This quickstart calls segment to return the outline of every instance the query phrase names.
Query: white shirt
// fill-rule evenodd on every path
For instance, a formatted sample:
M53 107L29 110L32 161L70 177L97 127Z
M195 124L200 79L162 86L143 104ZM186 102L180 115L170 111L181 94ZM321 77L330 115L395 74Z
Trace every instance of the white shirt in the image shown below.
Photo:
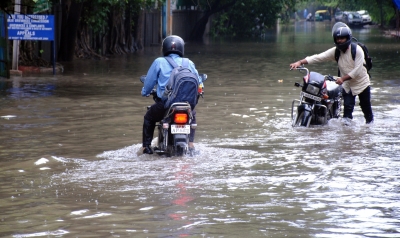
M341 52L338 62L338 67L342 76L346 75L350 75L351 79L344 82L342 85L344 89L348 94L351 89L353 95L357 95L364 91L370 84L370 79L366 69L363 65L365 62L364 57L364 53L361 47L357 45L356 54L355 60L352 59L351 50L351 44L345 53ZM335 61L335 54L336 46L324 52L310 56L305 58L309 64L327 61Z

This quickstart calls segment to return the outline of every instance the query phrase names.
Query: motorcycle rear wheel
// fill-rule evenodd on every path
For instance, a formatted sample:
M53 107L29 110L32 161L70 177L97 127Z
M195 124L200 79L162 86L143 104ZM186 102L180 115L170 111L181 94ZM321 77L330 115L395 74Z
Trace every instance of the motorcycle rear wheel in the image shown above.
M176 157L177 156L183 156L185 153L184 147L183 149L181 146L177 146L175 150Z
M174 147L172 145L168 145L166 151L166 156L169 157L173 156L175 153Z

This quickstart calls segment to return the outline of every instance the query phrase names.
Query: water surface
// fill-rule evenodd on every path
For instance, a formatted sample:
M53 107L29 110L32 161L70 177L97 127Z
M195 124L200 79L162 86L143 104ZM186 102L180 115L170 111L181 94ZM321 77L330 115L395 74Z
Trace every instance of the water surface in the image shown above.
M290 63L334 46L330 35L331 23L300 22L293 25L279 27L261 39L233 40L211 40L204 45L186 44L185 55L194 61L199 71L208 74L204 97L198 105L198 128L196 136L196 148L200 151L200 155L168 158L155 155L142 155L138 152L141 146L141 130L146 107L152 103L151 98L141 98L139 76L145 74L152 61L160 55L160 48L154 47L129 55L113 57L106 61L77 60L64 66L65 72L59 75L29 75L1 81L0 127L1 189L0 236L7 237L400 237L400 202L399 198L400 138L400 72L398 67L400 46L399 39L387 37L377 28L354 29L352 34L367 45L373 58L372 83L372 103L376 122L372 125L365 125L361 109L356 105L352 126L345 127L335 118L326 125L307 128L291 128L290 111L292 100L299 98L299 89L293 86L295 82L300 82L302 74L289 70ZM336 74L335 62L316 65L308 65L309 69L324 74Z

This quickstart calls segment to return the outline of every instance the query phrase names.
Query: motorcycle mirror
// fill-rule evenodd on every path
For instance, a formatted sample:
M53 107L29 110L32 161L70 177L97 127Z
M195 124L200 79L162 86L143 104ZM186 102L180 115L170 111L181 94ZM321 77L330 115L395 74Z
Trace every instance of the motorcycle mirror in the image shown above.
M147 75L143 75L141 77L140 75L140 80L143 84L144 83L146 76Z
M199 75L202 79L203 82L207 80L208 77L207 74L199 74Z

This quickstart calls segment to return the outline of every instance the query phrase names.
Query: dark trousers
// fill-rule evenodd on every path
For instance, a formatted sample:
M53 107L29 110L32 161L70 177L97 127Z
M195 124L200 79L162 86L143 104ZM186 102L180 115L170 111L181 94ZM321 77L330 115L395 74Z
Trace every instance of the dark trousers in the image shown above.
M164 108L164 103L160 100L155 103L155 104L151 105L149 109L146 113L144 117L143 130L142 139L142 143L143 147L150 146L153 139L153 136L156 123L162 120L163 119L167 109ZM195 129L191 128L189 138L189 142L194 142L195 133ZM192 114L193 118L191 123L196 125L196 111L194 110L193 109Z
M373 114L371 104L371 93L370 86L368 86L364 91L359 94L358 97L360 102L360 106L364 115L364 117L366 121L366 123L369 123L373 121ZM351 91L347 94L344 89L343 91L344 109L343 115L344 119L346 117L351 119L353 118L352 114L354 110L356 96L353 96Z

